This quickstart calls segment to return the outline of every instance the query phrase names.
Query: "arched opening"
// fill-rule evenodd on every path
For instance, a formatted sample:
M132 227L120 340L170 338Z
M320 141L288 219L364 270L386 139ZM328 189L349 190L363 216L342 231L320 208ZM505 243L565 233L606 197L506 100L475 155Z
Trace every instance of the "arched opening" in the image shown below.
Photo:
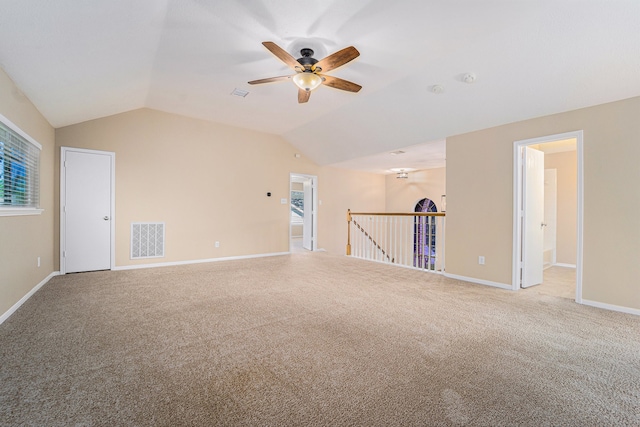
M414 267L425 269L435 270L436 250L436 228L435 217L431 216L416 216L414 219L414 248L413 261ZM414 212L438 212L436 204L428 198L424 198L415 205Z

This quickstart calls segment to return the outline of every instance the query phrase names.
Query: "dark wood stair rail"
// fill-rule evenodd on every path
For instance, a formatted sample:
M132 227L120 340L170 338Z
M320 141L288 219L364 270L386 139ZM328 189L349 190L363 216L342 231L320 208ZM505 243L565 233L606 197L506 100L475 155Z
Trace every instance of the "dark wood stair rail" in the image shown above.
M348 231L348 239L346 251L346 255L351 255L350 234L350 227L349 222L353 221L354 225L356 225L359 230L364 233L365 236L371 241L391 263L395 263L395 259L390 257L386 252L357 222L352 217L349 209L347 213Z

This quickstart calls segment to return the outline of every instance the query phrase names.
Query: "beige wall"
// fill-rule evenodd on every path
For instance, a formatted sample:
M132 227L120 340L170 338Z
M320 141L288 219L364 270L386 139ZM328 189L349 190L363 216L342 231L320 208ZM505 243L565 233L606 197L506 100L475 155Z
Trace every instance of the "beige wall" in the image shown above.
M21 93L4 71L0 69L0 113L42 145L40 172L41 176L40 189L40 204L44 211L41 215L29 216L0 217L0 316L9 309L33 288L57 268L54 256L54 225L53 180L54 130L25 95ZM41 257L41 267L37 268L37 257Z
M420 196L412 186L398 192L397 182L383 176L318 166L304 158L296 159L293 148L279 137L146 109L134 111L54 130L0 69L0 112L43 145L41 160L41 216L0 217L0 313L3 313L58 267L58 219L59 146L69 146L116 152L116 265L178 261L288 251L289 205L280 205L280 199L289 197L289 172L319 176L319 247L338 253L344 252L346 229L346 208L356 211L394 210ZM584 168L585 174L583 299L640 309L640 262L640 223L634 214L640 210L640 192L634 191L640 176L637 160L640 156L640 121L636 120L640 109L640 97L507 125L447 138L447 272L507 284L511 282L513 141L584 129ZM129 261L129 226L131 221L167 221L167 253L164 259ZM478 254L487 257L484 267L477 264ZM387 197L385 189L399 195ZM221 241L221 247L216 249L212 242ZM37 268L38 255L43 265Z
M415 206L417 202L426 197L435 202L439 212L442 208L441 196L446 194L446 168L434 168L420 171L410 172L407 179L398 179L395 174L386 175L385 182L385 186L386 198L385 202L386 212L413 212Z
M576 221L577 215L577 151L566 151L568 152L550 153L545 153L545 169L557 169L557 223L556 246L556 262L575 265L577 259L576 255L577 229Z
M289 251L289 204L280 204L281 199L289 199L289 173L317 175L319 180L319 198L324 201L318 212L319 230L318 247L342 252L346 235L340 233L349 205L362 205L368 209L381 207L384 203L384 177L320 167L303 158L295 158L294 148L280 137L148 109L142 109L62 128L56 130L57 157L55 164L59 168L59 147L65 146L116 152L116 266L171 262ZM130 223L143 221L166 222L166 249L164 259L129 260ZM215 248L214 241L220 241L220 248Z
M449 273L506 284L511 284L512 245L513 151L514 141L578 130L584 130L584 246L583 299L640 310L640 264L637 259L640 252L640 221L636 218L640 208L640 193L636 189L640 176L638 161L640 157L640 96L630 99L506 125L447 138L447 234L446 251L447 269ZM486 256L486 265L480 266L477 262L478 255Z
M301 224L295 224L291 225L291 237L294 238L299 238L303 237L303 225Z
M385 176L360 172L356 172L334 168L326 167L321 170L319 178L319 199L322 203L319 207L320 212L319 221L319 246L332 252L342 254L346 254L347 230L347 209L356 212L383 212L385 203Z

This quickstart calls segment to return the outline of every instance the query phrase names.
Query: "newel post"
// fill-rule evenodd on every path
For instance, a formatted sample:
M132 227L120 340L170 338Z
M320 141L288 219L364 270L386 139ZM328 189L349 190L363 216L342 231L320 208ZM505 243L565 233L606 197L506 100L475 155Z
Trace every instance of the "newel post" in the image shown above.
M350 233L350 224L352 219L351 217L351 213L350 209L348 209L347 214L347 240L346 251L346 255L349 256L351 255Z

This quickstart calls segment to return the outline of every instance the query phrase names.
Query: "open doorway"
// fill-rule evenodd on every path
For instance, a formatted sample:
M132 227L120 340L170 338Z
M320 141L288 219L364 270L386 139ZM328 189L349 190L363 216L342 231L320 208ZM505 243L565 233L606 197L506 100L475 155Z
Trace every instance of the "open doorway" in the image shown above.
M578 131L514 142L514 235L512 288L515 290L534 286L539 293L575 299L580 304L582 297L582 198L583 191L582 131Z
M290 221L290 252L313 251L317 250L317 218L316 214L317 198L317 177L312 175L296 174L292 173L290 176L290 211L289 215Z

